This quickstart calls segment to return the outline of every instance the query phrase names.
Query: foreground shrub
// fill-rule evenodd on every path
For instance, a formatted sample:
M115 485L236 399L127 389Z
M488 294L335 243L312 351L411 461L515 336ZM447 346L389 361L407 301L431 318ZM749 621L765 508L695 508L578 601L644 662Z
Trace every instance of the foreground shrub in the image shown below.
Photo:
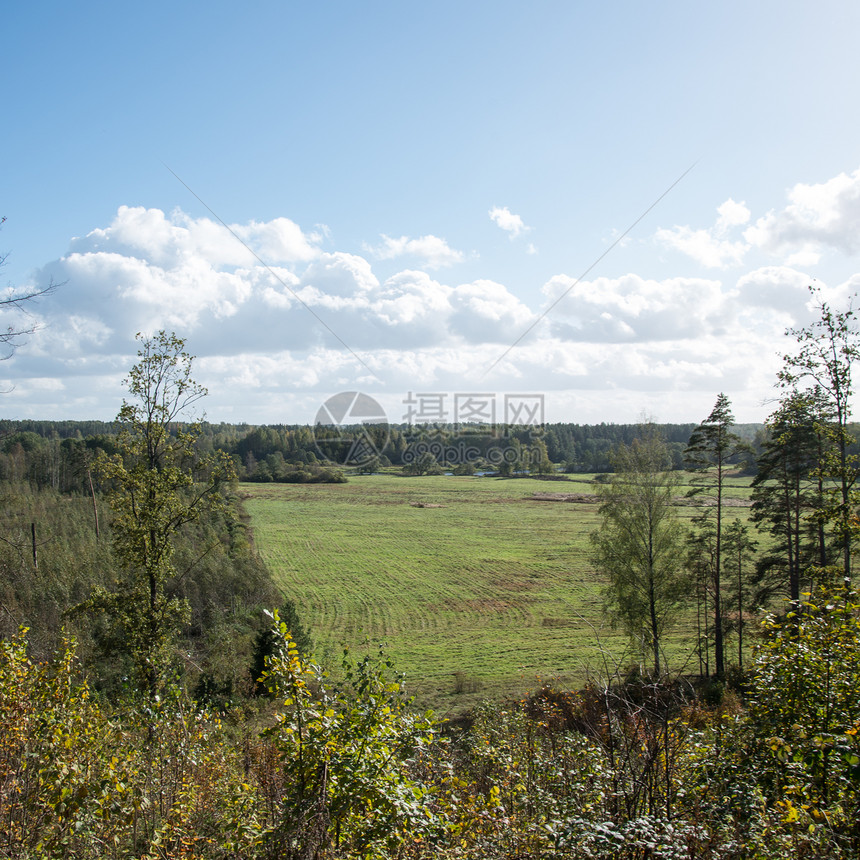
M242 782L237 755L226 746L220 723L202 711L189 710L181 695L170 695L155 703L128 704L116 711L94 699L86 682L76 676L74 643L68 642L56 662L33 664L29 658L23 636L0 643L0 853L9 858L51 857L244 857L252 855L257 834L242 823L246 795L252 790Z
M74 642L68 641L53 662L34 662L22 636L0 643L0 858L173 858L285 860L351 858L414 860L513 860L521 858L627 860L845 858L860 857L860 697L860 618L854 597L838 594L807 602L798 616L770 620L749 684L750 706L706 707L681 683L631 682L590 686L576 693L544 688L523 702L477 708L468 729L443 736L430 718L413 713L400 679L383 655L345 656L337 684L301 653L277 615L264 677L275 700L257 699L220 720L169 685L157 700L132 695L109 704L94 694L77 671ZM245 723L252 717L269 725L261 733Z
M331 688L319 666L303 659L285 624L275 615L274 648L267 660L265 678L270 690L283 704L275 716L275 726L263 733L274 745L284 777L279 798L280 818L266 835L268 847L279 857L309 856L330 849L348 856L373 857L393 856L403 842L432 834L438 825L427 801L428 790L411 773L412 762L433 740L433 720L414 714L402 688L402 679L393 673L391 664L382 655L375 661L368 655L356 661L345 651L343 663L344 682Z

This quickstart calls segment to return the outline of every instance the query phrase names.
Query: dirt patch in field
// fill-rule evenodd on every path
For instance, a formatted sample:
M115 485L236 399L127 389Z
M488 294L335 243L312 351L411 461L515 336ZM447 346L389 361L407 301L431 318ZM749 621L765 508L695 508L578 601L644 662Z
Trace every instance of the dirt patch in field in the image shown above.
M432 607L433 612L439 609L449 611L473 613L477 615L490 615L500 613L507 613L520 608L515 600L508 600L501 597L489 597L485 598L474 598L461 600L455 599L447 599Z
M412 501L414 502L410 502L410 506L418 508L443 508L447 506L441 504L433 503L418 502Z
M582 503L593 504L599 502L599 497L593 494L577 493L537 493L527 497L526 500L559 502Z
M541 622L541 626L550 628L571 627L575 626L575 620L563 618L543 617Z
M465 607L480 614L503 612L509 611L513 608L513 604L509 601L497 598L480 598L463 601L460 606Z
M540 587L541 584L539 579L528 580L521 578L507 578L505 579L497 579L490 584L493 590L503 594L505 593L513 595L514 601L521 601L523 593L533 591Z

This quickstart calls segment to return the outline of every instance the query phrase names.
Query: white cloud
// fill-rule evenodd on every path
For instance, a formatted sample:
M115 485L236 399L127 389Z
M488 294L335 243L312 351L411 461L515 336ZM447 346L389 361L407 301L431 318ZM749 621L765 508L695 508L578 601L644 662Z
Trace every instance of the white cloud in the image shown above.
M174 328L198 357L200 381L212 391L205 408L214 420L311 421L324 394L359 386L392 401L409 390L545 392L554 420L634 420L644 409L665 420L695 420L707 414L718 391L727 391L741 420L761 419L781 353L788 350L784 329L810 323L813 313L806 288L811 279L801 265L763 266L728 278L680 277L657 279L634 273L579 282L563 272L548 279L539 293L516 295L507 284L481 277L460 284L429 273L429 260L446 256L444 240L385 239L381 254L422 256L426 265L402 270L381 281L368 257L342 250L320 250L319 233L306 233L286 218L236 227L252 247L280 262L264 267L217 223L177 213L123 206L111 224L73 242L70 253L37 273L37 281L68 282L38 309L41 328L3 369L12 376L1 388L15 387L8 404L19 417L113 417L123 396L122 379L135 358L134 332ZM716 261L726 262L724 247L751 218L745 205L729 199L718 208L714 225L704 233ZM860 283L860 275L833 286L821 285L826 299L841 308ZM817 243L793 246L793 254L816 253Z
M728 232L730 228L743 225L749 221L751 214L750 210L746 206L744 202L739 203L730 198L717 208L718 218L715 227L715 232L719 235L724 235Z
M170 269L190 258L204 257L210 265L217 267L247 265L256 263L253 251L268 265L312 260L319 254L318 244L322 237L318 233L304 234L295 223L283 217L266 223L255 222L245 225L231 225L230 229L207 218L194 219L177 209L169 218L161 210L121 206L111 226L94 229L82 239L73 240L71 250L78 253L109 252L144 258L150 263Z
M710 230L694 230L687 226L676 226L670 230L666 229L657 230L656 239L685 254L703 266L711 268L727 268L728 266L740 264L749 246L742 242L734 242L716 238Z
M808 286L810 282L809 276L789 266L769 266L753 270L743 275L737 282L739 306L753 317L761 319L761 309L768 311L775 316L768 318L783 330L789 321L803 319L805 324L806 309L809 299Z
M468 284L458 285L451 298L457 314L451 319L451 330L471 343L512 343L534 319L534 313L502 285L489 280L482 279Z
M737 240L733 241L727 237L731 230L748 222L751 213L743 202L738 203L730 198L717 208L718 217L713 227L708 229L694 229L689 226L676 226L670 229L659 229L655 235L657 241L685 254L703 266L711 268L726 268L733 265L740 265L749 247L747 243Z
M503 230L508 233L510 238L514 239L527 232L531 229L525 225L522 218L518 215L513 213L506 207L493 207L488 213L491 220L499 227Z
M530 313L503 285L480 281L455 287L442 283L421 270L404 270L381 283L367 258L343 251L319 252L295 224L285 219L239 226L235 231L273 257L289 260L278 266L262 266L222 229L208 220L194 221L179 211L168 216L157 210L123 207L110 227L91 231L85 240L74 240L71 254L45 268L40 277L69 282L52 303L52 335L43 339L47 361L47 343L64 346L54 352L64 364L88 354L90 342L70 331L70 320L84 318L106 352L128 348L134 332L172 329L194 340L200 354L240 355L245 351L336 349L346 344L360 351L507 338ZM391 252L419 252L435 261L461 257L434 237L390 243ZM226 253L221 241L228 240L245 254Z
M318 233L304 234L298 225L289 219L280 217L268 222L252 222L246 225L231 225L231 229L248 245L252 248L265 264L273 265L280 263L305 262L316 258L320 252L317 246L322 239L322 235Z
M309 286L316 290L319 295L340 296L351 296L368 292L378 287L379 283L368 262L360 256L343 252L324 253L300 275L298 282L299 287Z
M420 320L426 325L438 327L441 321L447 319L451 311L450 297L452 289L432 279L425 273L417 271L404 271L388 279L380 290L375 293L371 307L382 322L394 326L401 326L405 324L414 324Z
M616 279L600 278L593 281L577 281L565 275L554 276L542 289L549 306L563 295L548 316L556 336L566 340L586 342L662 342L700 337L707 333L721 333L730 325L734 312L719 281L694 278L676 278L659 281L644 279L637 275L631 274Z
M827 246L848 255L853 255L860 251L860 167L851 174L842 173L826 182L818 184L796 184L788 193L789 204L780 211L772 210L745 231L744 236L748 242L771 253L805 254L810 260L820 247Z
M786 266L793 266L812 267L816 265L820 262L822 255L819 247L811 243L806 243L800 249L788 255L785 260Z
M427 235L413 240L405 236L395 238L382 234L382 244L376 247L365 245L365 250L378 260L387 260L405 256L411 256L423 262L425 266L431 269L437 269L453 265L463 261L464 257L463 252L450 248L445 239L431 235Z
M773 209L750 224L751 214L744 201L739 203L730 198L717 208L718 217L711 228L695 229L687 225L657 230L655 237L657 241L686 255L705 267L722 268L741 265L751 250L755 249L780 259L783 265L809 267L820 264L825 249L829 248L846 255L854 255L860 252L860 167L852 173L842 173L820 184L798 183L787 192L788 203L781 209ZM734 234L746 225L740 235Z
M250 288L240 275L215 270L208 262L199 257L186 257L170 268L153 265L146 260L113 252L90 252L85 254L73 253L62 261L65 279L76 285L87 284L90 302L102 300L108 303L101 311L107 325L113 328L113 323L121 325L129 316L138 319L143 327L194 327L205 313L218 318L231 316L250 295ZM61 301L72 299L61 290L59 294Z

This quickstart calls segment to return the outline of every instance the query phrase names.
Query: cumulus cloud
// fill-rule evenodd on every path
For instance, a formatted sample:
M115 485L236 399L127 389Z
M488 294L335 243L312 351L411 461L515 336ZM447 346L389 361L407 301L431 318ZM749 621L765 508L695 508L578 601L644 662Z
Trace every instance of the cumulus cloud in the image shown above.
M513 213L506 207L494 207L489 210L489 218L503 230L508 233L510 238L514 239L527 232L531 229L525 225L522 218L518 215Z
M377 246L364 245L365 250L378 260L388 260L406 256L412 257L422 262L427 268L437 269L453 265L463 261L464 256L463 252L450 248L445 239L432 235L428 235L413 239L405 236L395 238L382 234L382 243Z
M739 278L736 285L739 307L758 315L765 310L777 315L782 319L805 320L809 296L808 286L810 282L809 276L801 271L789 266L767 266L750 271Z
M548 306L553 305L550 318L554 333L564 340L588 342L659 342L696 338L706 334L721 334L731 325L734 311L719 281L694 278L674 278L661 281L645 279L632 273L617 279L601 278L591 281L577 281L565 275L555 276L542 287Z
M350 347L360 350L461 342L484 337L504 339L530 313L503 285L483 281L455 286L442 283L418 268L400 271L381 284L368 258L343 251L322 251L318 246L319 233L305 234L295 223L283 218L234 226L234 231L262 257L281 262L264 265L221 226L206 219L192 219L182 212L166 213L138 207L121 207L112 223L73 241L70 253L44 268L38 278L69 282L51 305L51 332L34 345L34 352L59 356L66 365L91 353L91 342L70 331L71 319L85 320L106 351L127 347L136 331L171 329L194 339L200 354L240 355L245 351L311 350ZM409 253L423 256L424 269L463 257L434 236L415 240L388 240L386 257Z
M750 210L746 206L744 202L739 203L730 198L717 208L718 218L714 229L717 235L725 235L731 228L743 225L749 221L751 214Z
M79 307L76 294L85 283L86 289L83 305L90 314L100 308L100 315L110 327L122 326L136 318L139 327L194 327L205 314L220 318L231 316L250 293L249 286L238 273L216 270L202 258L187 257L168 268L153 264L145 259L108 251L102 252L74 253L61 261L58 268L63 272L63 280L75 285L59 293L60 303Z
M462 336L469 342L498 343L509 343L516 339L535 317L534 313L502 285L493 281L481 279L471 283L458 286L453 292L452 303L456 310L451 322L452 331Z
M343 252L325 253L302 272L297 282L298 287L310 287L319 297L347 297L368 292L378 287L379 282L373 273L370 264L360 256Z
M730 393L738 416L750 421L767 413L760 402L770 389L781 353L786 352L785 328L807 325L813 317L802 255L820 250L822 234L799 234L787 244L796 260L715 278L687 276L658 279L635 273L580 282L562 272L548 279L540 291L518 295L504 283L479 276L465 282L447 280L433 270L462 256L437 237L391 239L366 254L331 248L332 237L318 227L307 233L287 218L232 226L234 231L269 265L264 265L220 224L177 212L122 206L111 223L73 241L67 254L34 274L35 282L68 282L37 310L40 329L3 369L9 414L36 417L113 417L123 396L122 380L135 358L135 331L176 330L198 357L199 379L212 391L206 407L213 420L311 422L323 397L336 391L365 388L397 412L396 391L533 391L547 395L547 420L634 420L644 409L664 420L694 420L707 414L718 391ZM736 232L761 228L742 201L726 200L692 256L721 265L744 256ZM860 275L821 289L827 300L841 307L860 281ZM383 278L374 269L374 260L409 257L412 265ZM501 228L523 233L522 220L501 209ZM833 211L847 212L845 187L831 194ZM683 228L675 228L669 243L681 241Z
M280 217L268 222L252 222L246 225L232 225L231 230L246 244L252 248L263 262L272 265L282 263L302 262L311 260L318 256L319 250L318 246L324 237L325 231L305 234L297 224L286 218Z
M729 239L729 232L749 221L751 213L743 202L739 203L730 198L717 208L718 217L713 227L706 229L694 229L689 226L676 226L670 229L659 229L655 237L657 241L686 255L705 267L714 268L723 268L741 264L749 246L745 241Z
M740 265L749 246L745 243L716 238L710 230L701 229L695 230L687 226L677 226L671 229L661 229L655 234L658 240L688 256L703 266L711 268L726 268L732 265Z
M453 289L432 279L424 272L410 270L402 272L388 279L380 290L374 294L371 307L382 322L392 326L398 326L414 324L420 320L432 327L448 317L451 311L450 299Z
M295 223L286 218L278 218L266 223L254 222L244 225L232 225L229 229L208 218L195 219L177 209L169 218L162 210L139 207L120 206L113 222L107 228L96 228L83 238L72 240L71 251L84 254L95 252L113 252L128 256L145 258L149 263L169 268L179 265L184 260L200 257L215 267L249 265L255 261L255 252L265 263L274 264L311 260L319 254L318 244L323 239L319 232L304 234Z
M743 233L746 241L771 253L791 252L796 256L804 253L807 259L814 261L820 247L826 246L848 255L853 255L860 251L860 168L849 174L843 173L821 184L797 184L788 191L788 205L781 210L771 210Z
M717 208L717 218L712 227L696 229L686 224L658 230L655 237L658 242L682 253L704 266L714 268L725 268L741 265L753 249L777 258L786 266L810 267L819 264L826 248L851 256L860 252L860 168L851 173L842 173L824 182L816 184L798 183L787 191L787 206L773 209L751 223L751 213L744 202L739 203L730 198Z

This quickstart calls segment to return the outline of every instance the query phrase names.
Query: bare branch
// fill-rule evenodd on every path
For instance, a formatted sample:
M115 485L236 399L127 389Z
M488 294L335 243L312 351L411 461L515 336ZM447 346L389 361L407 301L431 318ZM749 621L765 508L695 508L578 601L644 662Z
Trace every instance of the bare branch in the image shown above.
M0 315L13 315L13 320L7 324L0 326L0 348L5 348L5 354L0 355L0 361L9 359L23 342L39 328L28 308L43 297L52 295L60 285L52 280L43 288L31 287L24 288L9 286L4 294L0 296ZM0 268L5 265L8 258L8 253L0 256ZM0 219L0 225L6 221L5 216Z

